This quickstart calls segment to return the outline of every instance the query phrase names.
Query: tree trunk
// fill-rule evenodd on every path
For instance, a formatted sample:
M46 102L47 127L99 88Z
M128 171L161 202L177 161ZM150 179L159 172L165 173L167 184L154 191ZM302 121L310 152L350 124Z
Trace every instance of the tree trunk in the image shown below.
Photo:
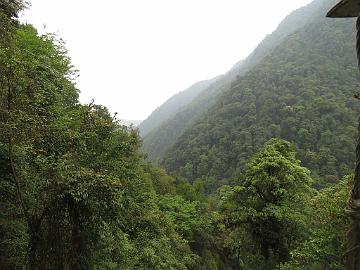
M37 270L41 268L39 260L39 257L38 250L41 239L40 234L40 221L35 220L33 221L28 222L29 233L28 254L28 259L29 269L32 270Z

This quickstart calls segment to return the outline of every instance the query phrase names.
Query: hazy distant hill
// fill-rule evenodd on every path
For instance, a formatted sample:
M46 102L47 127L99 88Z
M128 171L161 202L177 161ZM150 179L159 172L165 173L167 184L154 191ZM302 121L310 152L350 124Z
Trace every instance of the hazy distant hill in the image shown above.
M161 158L167 149L174 144L187 128L191 126L195 121L203 116L211 106L215 104L220 94L227 91L231 88L231 84L238 76L242 76L253 67L268 55L290 34L299 29L309 22L318 13L320 6L320 1L316 1L305 7L301 8L293 12L283 20L276 30L272 34L267 36L251 54L246 59L239 62L228 72L204 89L189 103L181 108L174 114L170 115L166 121L162 118L157 118L161 120L158 122L154 114L152 122L161 123L157 128L153 128L152 132L141 132L143 136L143 151L147 153L150 161L155 161Z
M120 123L126 126L131 126L131 125L135 127L137 127L141 124L142 120L129 120L121 119L120 121L122 122Z
M145 120L139 125L139 129L141 136L146 136L150 132L158 127L173 116L180 109L189 103L197 96L203 91L211 84L216 81L220 77L217 77L210 80L206 80L198 82L194 84L188 88L176 94L170 98L163 104L159 107Z
M162 163L170 173L181 175L192 180L209 177L219 179L233 176L241 170L248 159L271 137L280 137L295 143L299 149L299 157L307 167L311 169L315 176L319 176L328 181L332 181L345 174L353 167L354 157L353 153L355 140L357 120L359 113L359 102L354 99L353 95L359 84L355 50L355 20L337 20L325 18L326 11L337 1L331 0L317 0L307 7L295 12L291 16L307 15L303 18L311 16L301 28L283 38L282 42L245 75L236 79L232 84L231 89L222 95L205 115L187 129L167 152ZM269 36L260 46L267 49L266 43L273 37ZM288 17L286 21L294 23L298 20ZM281 27L286 29L286 24L282 23ZM281 37L279 33L272 34Z

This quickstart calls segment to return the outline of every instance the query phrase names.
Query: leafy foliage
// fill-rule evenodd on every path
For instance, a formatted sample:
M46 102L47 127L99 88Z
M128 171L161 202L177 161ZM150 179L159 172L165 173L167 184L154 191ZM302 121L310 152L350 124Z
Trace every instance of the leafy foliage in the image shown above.
M309 237L294 250L292 252L291 260L283 265L281 269L287 269L291 270L298 269L330 269L345 270L343 256L346 250L346 236L350 223L348 218L344 210L347 205L348 197L353 181L353 176L347 176L338 183L320 191L316 196L311 199L310 210L312 214L308 219L307 223L309 227L310 233Z
M4 0L0 5L0 269L12 270L103 269L207 269L215 270L246 269L343 269L342 258L346 228L349 224L344 211L352 177L347 177L337 184L329 184L348 171L352 164L352 138L355 132L354 124L358 111L353 101L348 98L357 82L349 38L353 30L346 22L335 24L311 18L330 3L326 0L319 0L288 17L273 36L268 37L250 57L235 66L232 73L213 82L203 97L194 98L192 104L170 121L184 117L183 125L177 125L169 140L182 134L186 126L214 105L206 116L182 136L164 163L171 171L181 175L172 177L164 170L145 163L139 149L141 143L138 131L124 126L103 106L93 103L80 105L74 81L77 75L61 39L51 34L40 36L31 25L23 25L17 19L18 12L27 5L20 1ZM310 172L299 164L310 167L314 176L321 176L330 187L317 191L311 188ZM236 80L230 88L230 79L250 68L260 60L261 64ZM273 137L284 137L296 144L300 152L296 155L294 144ZM216 97L223 91L222 97L205 105L211 97ZM166 140L159 152L163 151L170 142ZM204 104L197 112L196 104ZM303 26L301 30L288 35Z
M225 202L224 206L225 214L225 224L236 238L244 240L233 247L238 255L239 261L246 269L253 269L256 265L256 269L275 269L278 264L287 261L291 251L299 240L303 238L306 225L306 214L307 204L311 195L311 180L308 170L300 166L300 162L296 160L294 148L287 142L277 139L273 139L266 144L265 148L251 159L243 175L239 185L232 188L232 193ZM255 262L253 255L257 254Z
M139 151L139 137L136 131L122 126L110 115L105 107L93 104L81 105L78 100L78 92L73 83L75 73L61 41L54 35L39 36L32 26L13 23L14 18L2 17L9 25L1 34L5 37L0 44L0 119L0 165L0 214L0 269L184 269L193 264L195 258L185 240L176 232L170 219L159 210L151 180L143 169Z

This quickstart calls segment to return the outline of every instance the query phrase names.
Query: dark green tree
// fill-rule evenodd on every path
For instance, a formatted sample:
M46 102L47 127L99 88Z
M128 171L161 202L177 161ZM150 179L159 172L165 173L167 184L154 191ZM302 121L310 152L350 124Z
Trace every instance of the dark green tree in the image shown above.
M305 241L301 242L291 253L291 259L280 268L284 270L294 270L317 269L325 270L329 269L340 270L345 270L344 259L344 255L346 252L346 238L348 230L350 224L350 220L344 210L347 206L348 198L353 182L353 176L348 176L343 178L340 182L329 187L319 191L311 200L310 205L310 210L307 223L309 234Z
M312 192L311 181L308 170L300 166L300 162L295 157L295 148L289 143L279 139L271 139L263 149L250 160L243 175L241 176L239 185L232 188L232 193L228 194L223 206L224 212L224 222L231 235L229 242L234 254L238 259L239 265L248 269L275 269L279 264L289 260L290 252L300 240L304 238L307 205Z

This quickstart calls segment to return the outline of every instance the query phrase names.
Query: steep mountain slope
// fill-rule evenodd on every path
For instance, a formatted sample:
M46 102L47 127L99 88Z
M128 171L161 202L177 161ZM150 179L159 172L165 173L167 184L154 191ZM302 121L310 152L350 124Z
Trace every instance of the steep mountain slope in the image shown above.
M315 1L307 6L299 9L293 12L285 18L275 31L264 39L249 57L244 60L239 62L228 72L209 86L188 104L180 109L165 121L161 120L161 124L143 137L143 151L147 153L150 161L155 161L161 158L167 149L174 144L177 138L190 126L205 113L210 107L214 105L220 94L227 91L231 88L231 82L235 80L238 76L242 76L266 56L272 52L287 36L303 26L307 23L318 13L321 8L321 1Z
M296 144L299 149L299 157L305 166L311 169L315 175L332 182L339 176L349 172L353 165L357 118L360 112L358 102L352 97L359 82L354 45L355 29L353 20L333 20L325 18L326 11L334 4L334 0L320 0L313 3L318 7L312 18L305 26L289 36L268 56L244 76L234 81L230 90L224 93L207 113L187 130L169 150L161 162L170 173L178 174L192 180L207 177L218 179L231 177L244 167L245 161L271 137L281 137Z
M194 84L185 90L180 92L176 94L170 98L163 104L159 107L145 120L139 125L140 136L146 136L150 132L155 129L159 126L164 122L170 118L180 109L184 106L188 104L197 96L221 76L214 78L210 80L201 81Z

